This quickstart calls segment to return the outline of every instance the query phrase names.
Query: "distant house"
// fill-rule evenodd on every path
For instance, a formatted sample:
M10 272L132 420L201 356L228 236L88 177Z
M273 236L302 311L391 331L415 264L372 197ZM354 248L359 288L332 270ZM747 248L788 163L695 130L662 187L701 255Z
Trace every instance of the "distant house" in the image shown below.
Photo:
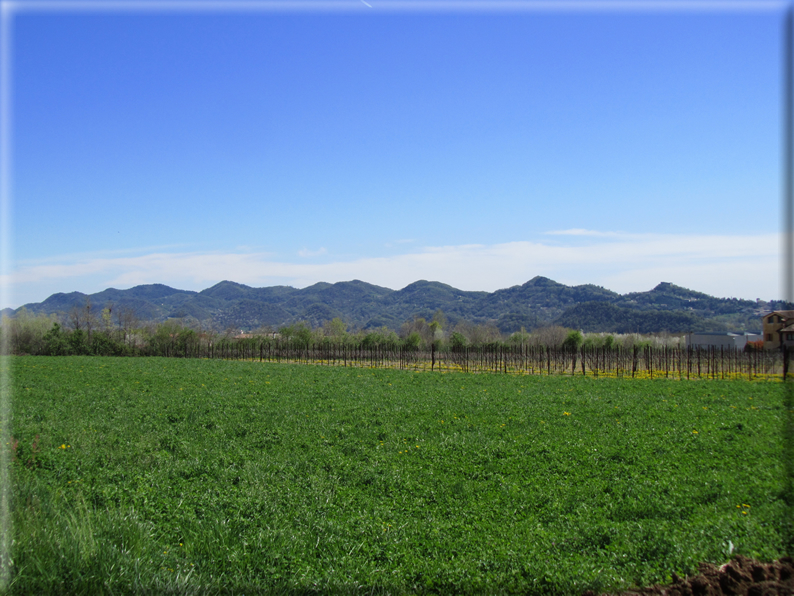
M780 349L784 344L788 347L794 347L794 310L783 310L779 311L774 311L763 316L763 331L764 349Z
M233 336L233 339L249 339L257 337L267 337L273 339L279 339L281 336L281 334L276 332L258 333L252 333L244 332L242 329L239 334Z
M689 348L723 347L721 348L743 350L749 341L758 341L762 339L762 335L758 333L740 332L728 332L726 333L690 333L686 334L686 347Z

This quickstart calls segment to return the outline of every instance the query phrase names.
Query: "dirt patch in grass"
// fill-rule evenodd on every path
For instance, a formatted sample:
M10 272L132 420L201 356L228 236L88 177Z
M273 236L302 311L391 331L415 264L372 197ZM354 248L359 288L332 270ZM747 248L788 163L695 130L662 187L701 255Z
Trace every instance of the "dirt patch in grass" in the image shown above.
M673 583L668 585L656 585L633 591L623 592L619 596L645 596L649 595L674 596L794 596L794 558L784 557L771 563L762 563L739 555L720 567L709 564L700 564L698 575L682 578L673 573ZM582 596L596 596L595 592L589 591Z

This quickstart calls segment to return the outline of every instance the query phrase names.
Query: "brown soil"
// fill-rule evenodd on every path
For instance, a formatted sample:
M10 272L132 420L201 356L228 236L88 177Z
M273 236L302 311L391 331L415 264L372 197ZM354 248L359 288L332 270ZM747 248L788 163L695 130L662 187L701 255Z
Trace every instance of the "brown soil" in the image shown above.
M794 558L784 557L772 563L762 563L739 555L720 567L709 564L700 564L698 575L682 578L673 573L673 583L668 585L656 585L634 591L622 592L620 596L773 596L794 596ZM589 591L582 596L596 596L595 592Z

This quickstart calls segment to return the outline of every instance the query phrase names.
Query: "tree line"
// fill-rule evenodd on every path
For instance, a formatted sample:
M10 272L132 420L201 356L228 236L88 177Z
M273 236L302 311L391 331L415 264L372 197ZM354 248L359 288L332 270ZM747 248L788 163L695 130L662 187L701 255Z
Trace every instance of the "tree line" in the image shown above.
M646 375L679 378L727 378L788 373L788 354L766 352L751 343L743 353L723 348L686 349L680 336L651 336L607 334L584 334L579 331L553 326L503 335L493 325L459 322L450 330L443 312L437 311L429 321L418 316L405 322L398 331L387 328L350 330L343 320L336 318L314 328L304 321L274 329L265 327L246 333L239 329L212 330L174 318L163 322L140 321L130 309L115 309L111 304L98 311L89 303L61 317L20 311L13 317L3 317L0 327L0 343L5 353L24 355L53 355L147 356L231 359L278 362L300 362L337 366L391 367L404 369L531 374Z
M596 333L588 334L558 326L549 326L503 334L494 324L459 321L452 327L441 310L436 311L430 320L417 316L404 322L399 330L382 327L375 329L351 329L340 317L325 321L321 326L313 327L308 322L298 322L278 328L264 327L246 332L235 328L220 330L202 327L198 322L175 319L158 322L140 320L132 307L109 304L100 309L87 300L85 304L59 316L31 313L23 309L12 317L3 316L0 326L0 343L7 353L35 355L67 355L152 356L183 352L190 346L203 342L209 345L213 343L254 338L267 342L288 342L295 345L340 345L415 350L438 350L505 346L510 347L586 348L676 347L682 342L679 336L649 336Z

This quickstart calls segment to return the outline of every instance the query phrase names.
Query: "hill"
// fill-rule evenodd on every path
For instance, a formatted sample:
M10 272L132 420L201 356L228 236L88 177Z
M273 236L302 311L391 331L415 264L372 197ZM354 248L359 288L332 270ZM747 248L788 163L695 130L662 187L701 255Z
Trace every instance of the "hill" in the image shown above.
M233 328L251 330L262 327L277 327L302 321L318 326L338 316L352 328L372 328L385 326L396 330L407 320L420 316L429 319L440 308L452 326L460 320L494 324L504 333L552 324L589 331L658 333L665 331L676 333L691 331L757 331L761 327L760 316L769 310L780 307L782 303L719 298L668 283L661 283L650 291L620 294L592 284L569 286L538 276L521 285L490 292L461 290L440 282L419 280L397 291L358 280L329 284L323 282L301 289L284 286L256 288L229 281L223 281L200 292L181 290L161 284L140 285L126 290L110 288L94 294L75 292L54 294L41 303L26 304L23 308L32 313L58 314L66 319L71 310L84 307L88 300L98 310L110 305L117 312L133 313L138 319L159 321L176 318L200 322L204 326L219 329Z

